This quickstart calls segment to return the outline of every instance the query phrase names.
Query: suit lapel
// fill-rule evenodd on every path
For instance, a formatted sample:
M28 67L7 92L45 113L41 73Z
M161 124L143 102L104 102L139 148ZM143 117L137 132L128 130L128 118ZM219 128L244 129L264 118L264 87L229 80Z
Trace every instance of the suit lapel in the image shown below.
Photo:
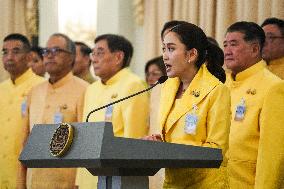
M167 119L169 113L175 100L175 97L178 90L180 84L180 80L178 78L174 78L172 79L168 79L162 87L161 93L160 108L160 114L159 112L160 120L159 124L160 128L160 131L162 131L165 123Z

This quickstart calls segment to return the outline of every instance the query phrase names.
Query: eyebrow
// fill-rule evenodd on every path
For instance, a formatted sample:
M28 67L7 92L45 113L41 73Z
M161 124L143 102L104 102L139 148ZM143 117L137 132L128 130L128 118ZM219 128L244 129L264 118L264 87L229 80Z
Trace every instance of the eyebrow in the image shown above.
M98 47L97 49L93 48L93 50L106 50L102 47Z
M23 49L19 47L15 47L10 50L18 50ZM2 51L9 50L6 48L2 48Z
M230 41L225 40L223 43L223 44L228 43L235 42L239 42L236 40L228 40Z
M170 46L171 45L175 46L177 44L173 43L165 43L167 44L163 43L165 46Z

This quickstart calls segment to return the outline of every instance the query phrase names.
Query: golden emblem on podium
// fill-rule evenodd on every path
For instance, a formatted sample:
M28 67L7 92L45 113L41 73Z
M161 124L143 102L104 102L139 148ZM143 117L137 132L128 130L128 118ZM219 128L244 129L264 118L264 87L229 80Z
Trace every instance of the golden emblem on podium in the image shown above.
M60 157L64 155L67 152L70 147L72 143L74 134L73 127L69 124L65 123L61 123L57 129L55 131L51 139L50 144L50 152L53 156Z

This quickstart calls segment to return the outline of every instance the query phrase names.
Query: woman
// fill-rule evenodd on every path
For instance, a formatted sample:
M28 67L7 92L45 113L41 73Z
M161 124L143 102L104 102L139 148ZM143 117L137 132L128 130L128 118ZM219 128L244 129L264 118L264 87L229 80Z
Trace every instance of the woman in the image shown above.
M40 75L38 76L44 77L45 73L46 73L45 68L45 66L43 62L42 51L41 53L42 49L43 48L39 47L36 46L31 48L31 60L28 65L29 65L29 66L35 74Z
M159 118L159 129L161 134L155 134L144 138L150 140L192 145L216 148L221 148L224 159L219 169L195 169L185 168L181 169L167 168L165 174L164 188L212 188L216 189L221 188L227 188L227 184L226 171L225 167L227 162L224 156L228 147L228 138L230 122L230 96L228 88L223 84L225 81L225 73L220 65L213 57L220 54L216 46L208 43L205 33L198 27L189 23L182 23L171 28L168 32L164 34L163 43L163 59L169 79L162 85Z
M162 56L158 56L160 57L157 57L148 61L146 64L145 69L145 76L146 81L149 86L153 86L158 80L161 76L166 75L166 71Z

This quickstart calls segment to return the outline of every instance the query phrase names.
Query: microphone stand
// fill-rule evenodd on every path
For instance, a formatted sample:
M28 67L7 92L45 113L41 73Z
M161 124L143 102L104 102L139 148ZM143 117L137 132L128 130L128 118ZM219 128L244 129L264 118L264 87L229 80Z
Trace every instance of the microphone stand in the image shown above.
M158 81L152 86L143 90L128 96L123 98L110 103L96 109L95 109L88 113L86 120L86 122L88 122L90 115L95 112L102 109L117 103L132 97L145 92L150 90L156 86L157 85L166 81L167 80L167 76L164 76L160 77Z

